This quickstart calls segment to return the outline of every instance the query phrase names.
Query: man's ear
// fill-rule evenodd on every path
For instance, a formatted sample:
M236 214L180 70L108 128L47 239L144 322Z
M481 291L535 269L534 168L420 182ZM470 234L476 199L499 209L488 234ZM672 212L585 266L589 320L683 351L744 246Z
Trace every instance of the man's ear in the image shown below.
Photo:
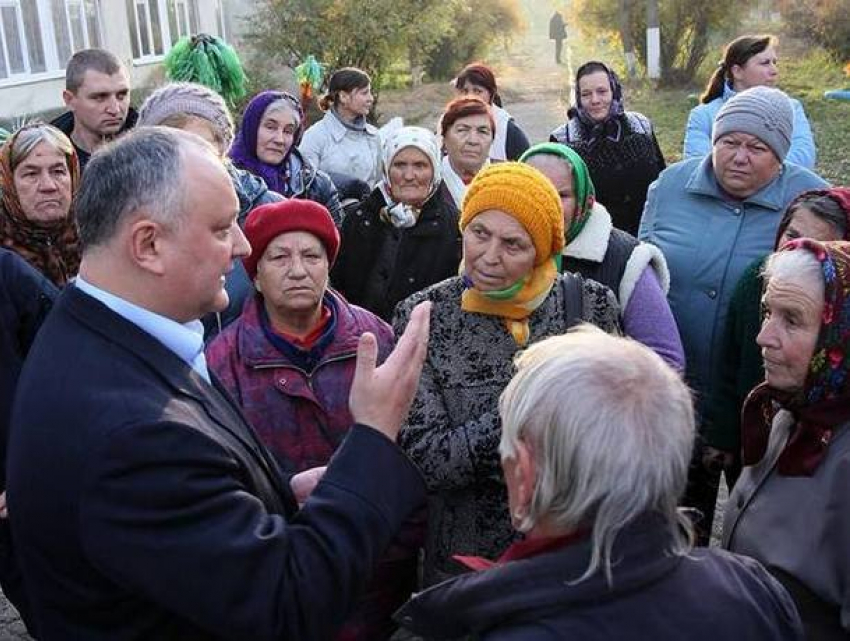
M140 218L131 224L129 233L130 255L133 262L140 268L156 275L163 275L165 271L165 257L164 253L167 245L166 230L161 224L149 218Z
M63 100L66 107L71 107L71 102L76 97L74 93L66 89L62 93Z
M516 464L514 472L517 481L516 490L518 502L524 513L527 513L534 495L537 477L537 472L536 465L531 448L521 439L516 442Z

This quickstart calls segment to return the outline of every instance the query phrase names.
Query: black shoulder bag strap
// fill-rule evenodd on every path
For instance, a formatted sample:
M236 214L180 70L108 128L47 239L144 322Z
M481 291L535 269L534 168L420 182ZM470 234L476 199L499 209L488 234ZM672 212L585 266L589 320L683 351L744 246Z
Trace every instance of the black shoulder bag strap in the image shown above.
M565 317L567 329L571 328L584 320L584 298L583 279L580 274L568 272L564 272L561 276L561 286L563 291L564 303Z

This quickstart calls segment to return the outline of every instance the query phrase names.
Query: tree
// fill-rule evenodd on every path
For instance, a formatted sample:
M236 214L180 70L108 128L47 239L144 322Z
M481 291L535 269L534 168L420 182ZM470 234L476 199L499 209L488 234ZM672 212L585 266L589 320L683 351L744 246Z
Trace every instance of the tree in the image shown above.
M459 0L306 0L262 0L256 13L250 21L250 36L255 49L262 56L290 66L311 53L331 70L352 65L366 71L372 78L375 91L380 88L382 78L391 65L406 60L411 67L427 65L433 52L455 30L454 17L460 6L467 3Z
M733 24L737 16L735 0L714 0L710 2L693 2L689 0L658 0L659 23L661 27L661 82L668 85L680 85L690 83L708 52L710 34L715 31L727 31ZM612 31L611 25L621 25L620 32L625 33L621 0L577 0L575 12L582 17L583 27L597 31ZM637 54L642 63L646 64L646 13L643 9L644 5L630 2L627 19L630 39L637 44Z
M491 46L500 41L506 41L525 27L522 12L517 0L467 0L455 3L450 19L451 29L445 33L431 55L426 68L431 79L447 79L453 77L464 65L475 60L484 58Z
M792 35L801 38L809 43L823 46L841 61L850 61L850 8L845 0L783 0L778 4L786 23L786 30Z
M619 0L620 14L619 26L620 28L620 36L623 48L627 73L629 78L634 78L636 74L636 67L637 57L630 27L632 6L631 8L631 0Z
M261 56L289 65L312 54L331 69L349 66L361 68L378 80L389 62L397 57L403 44L404 21L398 9L406 0L372 0L360 3L349 0L263 0L250 22L250 37L255 49Z

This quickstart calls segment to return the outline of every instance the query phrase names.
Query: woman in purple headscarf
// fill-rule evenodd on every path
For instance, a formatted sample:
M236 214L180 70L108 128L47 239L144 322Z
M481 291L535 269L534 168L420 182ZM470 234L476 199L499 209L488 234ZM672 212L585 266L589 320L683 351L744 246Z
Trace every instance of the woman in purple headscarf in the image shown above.
M580 66L576 75L574 106L568 110L568 122L551 132L550 141L564 144L575 150L585 162L596 190L597 201L603 204L611 214L613 226L636 236L646 197L648 187L665 167L665 162L649 119L641 113L624 110L622 87L616 74L603 62L591 61Z
M299 100L287 92L273 91L264 91L255 96L246 107L241 125L230 151L230 157L236 166L246 170L263 179L269 188L289 198L308 199L324 205L329 211L338 227L342 220L342 210L335 185L327 174L313 167L302 155L297 147L303 132L303 114Z

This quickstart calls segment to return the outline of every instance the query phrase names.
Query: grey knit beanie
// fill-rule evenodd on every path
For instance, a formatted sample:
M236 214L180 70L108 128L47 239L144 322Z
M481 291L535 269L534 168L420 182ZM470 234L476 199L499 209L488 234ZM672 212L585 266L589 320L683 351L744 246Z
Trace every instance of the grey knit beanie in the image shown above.
M746 133L758 138L771 148L780 161L784 161L790 148L793 129L794 114L791 102L785 93L777 89L764 86L757 86L738 93L729 99L718 112L714 120L712 142L716 142L723 135L734 132Z
M197 117L207 121L211 124L223 142L225 150L229 149L234 135L234 124L230 113L221 95L198 83L169 83L158 89L148 96L139 111L137 126L158 126L169 117L179 114L185 114Z

